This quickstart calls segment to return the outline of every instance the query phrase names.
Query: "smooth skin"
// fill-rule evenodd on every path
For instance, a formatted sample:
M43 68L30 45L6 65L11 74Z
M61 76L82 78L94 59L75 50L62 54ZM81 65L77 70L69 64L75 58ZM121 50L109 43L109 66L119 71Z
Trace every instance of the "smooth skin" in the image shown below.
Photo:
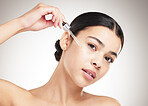
M8 81L0 79L0 106L120 106L119 102L111 97L93 95L83 91L83 88L97 81L105 75L109 68L111 62L115 60L116 56L111 53L111 51L116 53L120 50L121 44L120 40L114 32L107 28L102 26L92 26L94 27L89 27L79 32L77 37L81 44L80 48L71 38L68 32L64 32L62 36L60 41L60 45L63 51L60 61L53 74L49 81L44 85L38 88L33 89L29 90L24 89ZM55 27L60 26L58 27L62 28L62 23L65 19L63 14L55 7L47 5L40 3L35 7L31 10L22 16L15 19L4 24L0 25L0 44L1 44L11 37L21 32L30 31L36 31L41 30L45 28L54 26ZM82 69L88 69L93 70L96 74L96 78L92 80L88 80L84 75ZM51 20L45 20L45 15L52 14L53 16ZM105 46L100 45L96 40L89 36L99 39Z

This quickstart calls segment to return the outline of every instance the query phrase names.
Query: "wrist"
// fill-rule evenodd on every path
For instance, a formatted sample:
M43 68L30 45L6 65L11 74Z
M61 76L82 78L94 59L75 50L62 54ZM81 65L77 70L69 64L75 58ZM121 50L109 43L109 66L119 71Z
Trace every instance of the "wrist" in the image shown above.
M28 27L27 26L25 22L25 19L24 21L22 17L18 17L17 19L16 17L16 20L19 26L19 32L25 32L27 30L24 30Z

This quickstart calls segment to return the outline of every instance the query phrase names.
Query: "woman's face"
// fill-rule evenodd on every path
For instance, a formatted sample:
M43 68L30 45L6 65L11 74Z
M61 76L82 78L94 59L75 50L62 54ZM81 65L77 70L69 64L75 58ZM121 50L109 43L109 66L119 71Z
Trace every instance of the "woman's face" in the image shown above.
M116 58L121 46L121 42L120 38L116 35L114 31L112 31L108 28L101 26L91 26L93 27L88 27L81 31L77 34L77 37L80 42L81 46L78 46L75 41L72 41L70 45L63 53L63 60L65 69L75 83L76 84L80 87L84 87L89 85L95 82L104 76L108 70L111 63L113 63Z

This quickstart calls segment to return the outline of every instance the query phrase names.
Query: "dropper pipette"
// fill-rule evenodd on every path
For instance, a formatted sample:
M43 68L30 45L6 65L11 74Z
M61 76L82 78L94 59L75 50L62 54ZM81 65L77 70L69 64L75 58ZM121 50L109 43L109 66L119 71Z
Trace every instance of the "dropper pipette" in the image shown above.
M75 40L78 45L79 46L80 46L80 42L78 40L75 36L70 29L70 25L68 23L64 22L62 24L65 31L69 31L69 32L71 36L74 40L74 42Z

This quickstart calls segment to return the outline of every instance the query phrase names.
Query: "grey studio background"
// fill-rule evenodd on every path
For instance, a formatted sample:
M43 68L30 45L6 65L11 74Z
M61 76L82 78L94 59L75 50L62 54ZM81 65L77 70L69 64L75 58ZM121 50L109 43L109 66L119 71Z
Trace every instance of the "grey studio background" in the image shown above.
M125 38L125 44L123 49L121 53L117 59L114 64L112 64L108 73L100 80L94 84L83 89L90 93L97 95L101 95L108 96L112 97L116 99L120 102L122 106L148 106L148 100L147 102L148 94L148 67L147 69L148 64L147 60L148 58L147 54L148 54L147 44L148 37L147 33L148 29L147 27L148 23L148 1L146 0L111 0L0 0L0 24L4 23L22 15L31 9L40 2L57 7L62 11L66 18L69 23L78 15L85 12L90 11L99 11L107 14L113 17L121 26L124 32ZM58 28L51 27L37 32L26 32L18 34L8 40L0 46L0 78L7 80L15 84L28 90L38 87L46 83L50 78L57 64L54 55L55 50L54 45L57 39L59 39L64 31Z

